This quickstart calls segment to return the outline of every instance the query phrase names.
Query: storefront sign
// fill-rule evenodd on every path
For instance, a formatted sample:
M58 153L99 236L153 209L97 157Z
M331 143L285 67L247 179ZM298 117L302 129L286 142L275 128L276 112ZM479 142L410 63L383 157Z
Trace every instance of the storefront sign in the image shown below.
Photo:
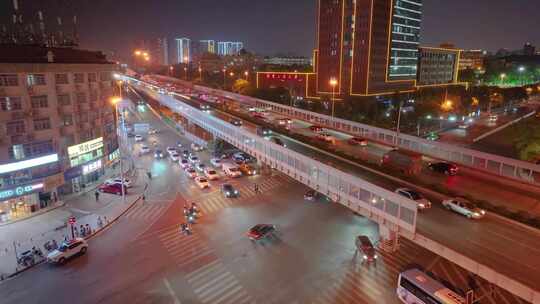
M83 176L90 173L96 171L102 167L102 163L101 159L83 166L82 167Z
M83 154L96 150L102 147L103 147L103 137L102 137L92 140L76 145L68 147L68 154L70 158L76 157Z
M11 189L0 191L0 199L4 199L3 200L28 194L32 193L43 188L45 184L41 183L36 184L21 186Z
M32 159L16 162L0 165L0 174L2 174L29 168L51 163L58 161L58 154L52 154Z

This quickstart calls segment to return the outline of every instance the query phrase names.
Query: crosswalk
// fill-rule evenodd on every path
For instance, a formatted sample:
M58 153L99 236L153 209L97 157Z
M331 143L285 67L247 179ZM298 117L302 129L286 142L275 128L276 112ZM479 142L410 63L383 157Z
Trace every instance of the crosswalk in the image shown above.
M158 237L161 242L178 267L186 269L191 269L201 263L216 260L217 258L212 249L195 233L191 235L187 235L180 233L179 228L175 228L169 229L161 233Z
M238 281L234 275L227 270L220 260L216 260L186 275L186 279L193 289L194 294L195 293L202 303L229 304L240 304L255 303L252 298Z
M132 219L132 220L151 221L156 219L160 217L166 210L170 205L166 203L153 203L148 202L144 203L139 203L133 207L125 214L125 218Z

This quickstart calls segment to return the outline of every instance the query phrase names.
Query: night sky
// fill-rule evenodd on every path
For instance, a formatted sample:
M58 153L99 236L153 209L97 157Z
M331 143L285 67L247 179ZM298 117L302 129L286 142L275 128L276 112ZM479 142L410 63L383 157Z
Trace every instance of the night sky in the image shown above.
M315 42L316 0L113 0L18 0L25 11L43 7L46 17L52 18L60 10L66 11L75 10L80 20L80 33L83 48L125 52L133 48L136 40L166 36L170 38L185 36L195 39L207 39L237 41L243 41L247 49L262 54L288 53L302 55L310 55ZM495 51L500 48L517 49L528 41L540 47L540 17L539 0L424 0L422 39L422 45L437 45L443 42L450 42L463 49L480 48ZM6 16L12 12L11 6L12 0L0 0L0 14L3 25L8 20ZM64 3L63 9L58 9L59 3Z

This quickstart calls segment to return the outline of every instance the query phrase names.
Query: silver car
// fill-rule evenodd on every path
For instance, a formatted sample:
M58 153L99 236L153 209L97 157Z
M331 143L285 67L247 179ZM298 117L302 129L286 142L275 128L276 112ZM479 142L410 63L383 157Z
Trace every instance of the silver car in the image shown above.
M479 219L485 216L486 212L478 207L472 203L463 198L451 198L443 201L442 204L446 209L450 210L463 215L468 218L475 219Z

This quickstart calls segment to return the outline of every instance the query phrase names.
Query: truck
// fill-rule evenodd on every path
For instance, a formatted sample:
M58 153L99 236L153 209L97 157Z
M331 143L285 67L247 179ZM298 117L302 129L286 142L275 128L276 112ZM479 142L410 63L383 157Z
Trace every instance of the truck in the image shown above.
M403 173L409 175L416 175L421 171L422 167L422 155L414 152L398 149L393 149L384 154L381 160L381 166L392 168L398 170Z

